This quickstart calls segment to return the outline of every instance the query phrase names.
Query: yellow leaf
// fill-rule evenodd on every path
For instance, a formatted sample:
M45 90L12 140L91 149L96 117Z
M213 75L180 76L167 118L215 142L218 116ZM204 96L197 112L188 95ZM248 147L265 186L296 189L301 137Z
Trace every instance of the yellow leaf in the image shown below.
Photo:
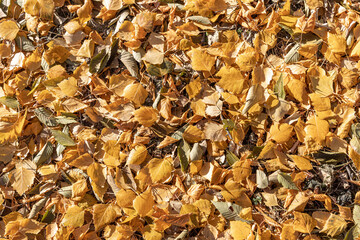
M347 222L341 216L333 214L331 214L329 218L327 220L323 228L320 232L322 233L326 233L328 235L332 237L336 236L342 233L347 227Z
M356 151L350 146L349 147L349 156L350 158L353 162L357 170L360 171L360 154Z
M16 164L16 169L11 172L10 177L13 181L12 185L14 189L18 192L19 195L21 195L28 190L29 187L33 184L35 177L35 171L37 167L36 167L35 163L29 160L23 160L25 161Z
M232 165L232 170L234 177L234 181L239 182L239 183L244 180L248 177L250 176L252 170L251 169L251 160L247 159L245 160L240 160L236 162Z
M17 34L20 30L18 26L15 22L11 20L7 20L0 23L0 37L4 39L12 41L13 40L16 38Z
M157 159L159 158L154 158L147 163L147 167L149 170L150 175L152 182L157 183L162 183L169 179L173 170L173 166L171 162L170 163L171 158Z
M82 27L77 18L75 18L71 20L64 25L64 28L68 33L73 34L80 30L82 30Z
M299 54L300 54L305 57L310 59L313 58L318 50L319 46L317 43L310 42L301 45L298 50Z
M311 93L310 95L309 93L310 100L311 98L311 103L316 111L326 111L331 110L331 103L329 98L327 97L323 97L319 94L315 93Z
M114 221L116 218L121 216L121 211L120 207L115 204L97 204L93 206L93 217L95 229L97 231L99 230L108 224Z
M40 17L44 19L51 20L53 15L53 10L54 12L55 5L53 0L26 0L24 4L24 8L25 12L31 15Z
M141 107L134 112L134 116L135 120L139 122L141 124L146 127L151 127L158 119L158 111L155 109L151 107Z
M32 234L36 235L37 234L44 228L46 224L45 223L41 223L31 219L20 219L18 220L12 221L7 224L6 225L5 231L5 235L9 235L13 239L27 239L23 237L27 236L24 234Z
M191 214L190 219L188 223L190 226L194 227L198 227L199 225L199 209L195 206L192 204L183 204L181 207L180 214Z
M62 63L66 61L66 60L70 55L70 53L68 49L64 47L59 45L55 45L54 41L52 41L47 44L47 46L50 48L43 53L43 57L49 65L53 65L57 62Z
M327 37L329 48L332 51L330 52L343 54L346 52L346 48L347 46L345 37L339 34L333 34L329 32L328 31Z
M127 160L127 164L134 164L139 165L144 162L147 156L148 152L145 146L143 145L138 145L133 149L131 150L129 156Z
M329 125L328 121L320 119L320 118L314 115L306 122L305 132L306 134L304 141L311 149L316 149L320 148L324 145L325 141L326 134L329 132Z
M155 204L150 188L148 188L148 189L134 199L133 204L133 206L137 213L142 217L146 216L152 209L154 204Z
M68 96L71 97L73 97L76 93L78 89L77 82L77 80L73 77L68 78L70 79L64 80L58 84L58 85L63 93Z
M223 66L216 75L221 77L220 81L216 84L225 90L229 91L235 94L241 94L245 87L247 87L246 81L240 70L236 68L233 67Z
M81 101L76 98L71 98L64 100L62 103L63 108L68 112L74 113L82 110L88 107L88 105L87 105Z
M298 238L299 233L294 230L293 220L291 219L290 219L286 221L282 224L282 231L280 236L281 238L279 239L293 240L297 240Z
M75 201L76 200L80 199L85 196L86 192L90 189L87 188L87 183L85 179L81 179L77 181L72 185L72 197Z
M354 46L350 53L350 57L359 57L360 55L360 40L358 40Z
M200 0L189 0L191 1L187 1L185 5L184 10L188 10L194 12L195 12L203 16L207 17L211 16L213 11L221 11L226 9L227 7L226 2L223 0L206 0L208 1Z
M77 14L79 18L80 23L83 24L90 20L91 18L91 14L93 6L91 0L85 0L83 5L77 10Z
M170 145L180 140L167 136L160 142L160 144L156 147L160 149L161 149Z
M307 83L306 85L305 80L299 80L294 78L290 78L288 82L285 87L286 91L293 97L298 101L305 104L308 100L308 93L306 89L307 87Z
M4 122L0 122L0 144L2 144L9 141L14 141L18 138L17 137L21 135L26 119L27 114L27 110L26 110L23 116L20 116L17 121L13 124L8 123Z
M272 139L278 143L283 144L289 141L291 138L293 134L293 126L290 125L285 123L281 123L283 124L276 124L272 125L269 132Z
M143 86L139 83L134 83L126 86L123 92L123 97L124 97L135 103L136 108L137 107L144 103L148 95L148 93Z
M41 67L41 55L40 48L37 48L30 56L26 58L25 63L24 62L25 67L31 71L34 71Z
M144 231L143 236L145 240L161 240L163 239L163 235L162 233L155 230L155 225L147 225L144 229Z
M324 3L323 0L306 0L306 2L305 0L306 4L309 8L313 10L314 9L318 8L323 7Z
M239 54L237 58L236 59L236 63L242 71L246 72L249 71L253 70L254 66L255 68L256 60L256 50L250 47L248 48L247 48L246 52Z
M101 199L102 199L108 187L108 185L106 181L106 167L96 162L93 162L87 169L87 173L89 176L91 180L91 185L95 194Z
M183 138L188 142L193 143L201 141L205 138L204 132L200 130L200 129L195 126L191 125L189 125L185 130L183 134Z
M133 201L136 197L137 196L132 190L128 189L122 189L116 193L116 201L119 206L123 208L130 207L132 207L133 203Z
M191 60L191 64L193 69L197 71L211 71L211 70L215 63L216 58L213 56L207 53L206 50L199 48L193 48L189 53Z
M326 71L322 68L318 66L315 67L312 67L308 69L307 74L311 81L311 85L314 92L326 97L327 96L331 95L334 91L333 86L334 81L338 75L334 72L329 72L330 74L328 77ZM345 45L346 47L346 42Z
M78 51L77 54L77 56L81 57L90 58L92 57L94 50L94 42L91 40L84 40L83 44L82 45Z
M289 155L293 161L294 161L296 165L301 171L312 170L313 168L310 162L310 160L304 157L296 155Z
M77 227L81 227L84 223L84 217L85 211L81 208L75 205L71 206L66 210L66 211L61 223L62 223L63 226L77 228Z
M316 224L316 220L306 213L294 212L294 230L303 233L311 233L314 228L315 228Z
M230 221L230 233L234 240L243 240L247 239L251 232L251 225L243 221Z
M200 92L202 88L201 80L199 78L195 80L190 82L186 87L186 91L188 94L190 99L191 99L197 96Z

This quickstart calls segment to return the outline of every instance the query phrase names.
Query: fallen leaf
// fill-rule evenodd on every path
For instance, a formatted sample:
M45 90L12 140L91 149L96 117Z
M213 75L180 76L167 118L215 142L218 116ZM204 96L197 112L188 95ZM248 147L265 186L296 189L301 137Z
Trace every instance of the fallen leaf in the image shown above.
M15 39L17 35L20 30L16 22L9 20L5 21L2 21L0 24L0 37L4 39L9 40L11 41Z

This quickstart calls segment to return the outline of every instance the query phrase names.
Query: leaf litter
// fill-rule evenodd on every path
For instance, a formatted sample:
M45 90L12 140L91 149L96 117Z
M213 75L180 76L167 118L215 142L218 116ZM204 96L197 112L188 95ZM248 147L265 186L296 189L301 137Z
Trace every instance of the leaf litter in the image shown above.
M359 3L355 1L289 0L284 1L222 0L152 1L118 0L13 0L0 3L0 224L0 238L5 239L231 239L313 239L358 239L360 231L360 177L360 118L359 103L360 31Z

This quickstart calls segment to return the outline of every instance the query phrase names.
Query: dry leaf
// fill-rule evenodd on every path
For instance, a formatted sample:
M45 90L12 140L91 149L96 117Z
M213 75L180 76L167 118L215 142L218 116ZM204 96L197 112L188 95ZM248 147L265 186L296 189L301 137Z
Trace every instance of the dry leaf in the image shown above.
M2 21L0 24L0 37L4 39L9 40L11 41L15 39L17 35L20 30L16 22L9 20L5 21Z
M158 112L156 109L149 107L141 107L135 111L134 114L135 119L141 124L146 127L151 127L158 119Z

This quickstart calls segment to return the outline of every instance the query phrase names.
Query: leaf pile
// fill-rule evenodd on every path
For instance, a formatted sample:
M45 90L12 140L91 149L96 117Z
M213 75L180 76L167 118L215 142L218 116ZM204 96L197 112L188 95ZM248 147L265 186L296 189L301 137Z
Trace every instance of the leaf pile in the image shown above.
M358 239L360 231L360 133L359 112L360 24L359 5L358 1L298 0L275 1L231 0L146 0L9 0L0 2L0 235L1 239L143 239L147 240L174 239L233 239L237 240L306 239Z

